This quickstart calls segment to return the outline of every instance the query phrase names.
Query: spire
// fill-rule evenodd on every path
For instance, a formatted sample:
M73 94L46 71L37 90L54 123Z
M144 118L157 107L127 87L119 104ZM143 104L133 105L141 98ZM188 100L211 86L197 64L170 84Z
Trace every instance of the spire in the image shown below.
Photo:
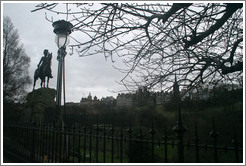
M92 99L92 96L90 92L89 91L88 99Z

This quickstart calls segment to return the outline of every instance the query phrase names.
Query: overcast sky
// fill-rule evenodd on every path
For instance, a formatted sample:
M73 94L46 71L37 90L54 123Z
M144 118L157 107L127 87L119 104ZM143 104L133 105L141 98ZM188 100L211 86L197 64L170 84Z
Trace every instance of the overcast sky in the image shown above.
M80 57L75 53L70 56L69 53L69 49L67 49L68 54L65 59L66 97L66 102L79 102L82 97L87 97L90 91L92 96L96 96L100 98L108 96L112 96L116 97L117 93L110 92L125 89L115 81L119 81L124 77L121 73L113 68L112 65L116 66L121 64L119 60L113 64L110 60L106 61L104 57L99 55L98 56ZM43 50L47 49L53 54L52 63L52 73L54 78L50 80L49 88L56 88L57 68L58 61L56 60L57 54L57 47L55 43L55 35L53 31L52 23L46 20L44 11L31 12L38 3L36 4L28 2L29 3L11 3L7 2L2 5L3 16L9 16L17 31L18 29L19 36L24 47L26 53L31 59L29 73L33 81L34 70L36 69L41 57L43 56ZM54 21L61 19L66 19L61 16L55 16L58 18L54 18ZM36 83L36 89L40 87L40 79ZM30 85L29 92L32 92L32 85Z

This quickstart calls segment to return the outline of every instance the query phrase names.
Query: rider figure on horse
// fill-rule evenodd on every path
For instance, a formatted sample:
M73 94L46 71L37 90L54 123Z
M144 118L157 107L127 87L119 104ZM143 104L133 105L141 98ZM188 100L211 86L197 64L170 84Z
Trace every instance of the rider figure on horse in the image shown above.
M49 83L49 78L53 78L52 74L51 73L51 65L52 53L49 53L47 49L45 49L43 53L44 55L41 59L38 65L36 66L39 67L35 70L34 74L34 78L33 89L34 90L36 82L36 81L39 77L41 80L41 87L45 87L45 79L47 76L47 86L46 84L47 88Z
M43 73L44 66L47 65L49 66L49 70L48 77L53 78L53 77L51 73L51 63L52 54L47 51L49 50L45 49L43 53L44 55L41 59L38 65L37 65L40 70L40 73ZM49 62L50 64L48 64Z

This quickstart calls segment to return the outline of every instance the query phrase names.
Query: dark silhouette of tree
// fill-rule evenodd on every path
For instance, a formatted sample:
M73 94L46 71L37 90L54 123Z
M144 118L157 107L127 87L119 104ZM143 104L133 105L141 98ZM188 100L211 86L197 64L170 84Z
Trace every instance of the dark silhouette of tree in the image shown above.
M14 26L9 17L4 17L3 22L3 98L4 102L18 102L23 101L23 98L26 93L26 89L27 87L31 82L31 80L28 74L28 70L30 59L26 54L24 50L22 44L21 46L20 41L18 33Z
M176 74L180 85L187 86L188 89L204 82L210 82L215 79L220 80L232 80L242 74L243 68L243 16L242 3L176 3L172 4L166 3L153 4L149 3L107 3L95 4L79 3L65 4L64 12L58 8L61 4L56 3L50 4L44 3L37 6L33 11L44 10L53 13L61 15L69 21L73 23L73 35L74 43L70 46L72 50L76 50L80 56L88 56L103 53L106 58L110 58L114 61L114 56L124 57L125 68L119 70L125 72L125 76L120 82L130 89L136 85L143 85L154 88L159 86L170 88ZM47 15L46 19L51 21Z

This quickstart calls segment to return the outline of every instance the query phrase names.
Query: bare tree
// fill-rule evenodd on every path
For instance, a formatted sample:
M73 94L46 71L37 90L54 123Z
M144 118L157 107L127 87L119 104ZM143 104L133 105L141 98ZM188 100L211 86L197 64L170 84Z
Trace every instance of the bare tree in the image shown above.
M23 97L26 93L26 88L31 82L30 78L28 74L28 70L30 59L25 53L25 52L22 45L20 45L18 32L17 31L14 27L9 17L4 17L3 24L3 100L6 102L19 102L23 100Z
M189 89L203 82L210 82L215 80L233 80L243 73L243 16L242 3L176 3L172 4L164 3L157 4L143 3L112 3L90 4L45 4L38 5L33 11L43 10L64 16L69 21L73 23L73 35L74 43L70 46L72 50L76 50L80 56L88 56L103 53L106 58L113 58L113 56L123 57L126 68L119 71L125 72L125 76L120 82L130 89L136 85L143 85L154 88L160 86L169 88L176 74L179 81L179 84L185 86ZM64 10L59 10L59 5L65 5Z

